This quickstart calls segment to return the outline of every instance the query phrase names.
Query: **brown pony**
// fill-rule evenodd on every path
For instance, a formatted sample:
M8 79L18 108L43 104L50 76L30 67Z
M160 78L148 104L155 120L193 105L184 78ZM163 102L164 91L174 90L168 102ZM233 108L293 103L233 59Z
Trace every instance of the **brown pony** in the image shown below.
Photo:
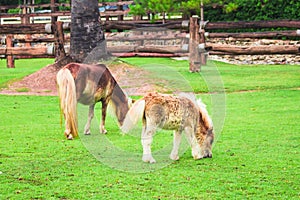
M182 131L184 131L187 137L187 139L192 149L192 155L195 159L199 159L208 157L212 158L212 145L214 138L213 127L212 122L207 112L205 105L199 99L197 102L188 96L183 94L179 96L167 95L156 93L149 93L139 100L135 102L127 114L122 127L121 128L123 132L128 132L138 121L141 117L143 122L143 128L141 137L141 141L143 148L143 156L142 160L145 162L156 163L155 159L151 156L151 150L152 138L157 128L160 128L170 130L174 130L173 148L170 157L173 160L179 160L178 151L181 139Z
M96 65L91 65L75 63L70 63L63 67L57 74L57 78L58 92L60 100L60 107L65 119L65 134L68 139L72 139L78 135L77 102L85 105L89 105L89 113L88 120L85 126L84 133L86 134L90 134L90 127L91 121L94 116L94 108L96 103L102 101L102 118L100 126L100 133L106 133L105 126L106 111L109 103L113 105L112 106L118 119L119 125L122 125L124 119L126 114L129 109L129 100L105 65L100 64Z

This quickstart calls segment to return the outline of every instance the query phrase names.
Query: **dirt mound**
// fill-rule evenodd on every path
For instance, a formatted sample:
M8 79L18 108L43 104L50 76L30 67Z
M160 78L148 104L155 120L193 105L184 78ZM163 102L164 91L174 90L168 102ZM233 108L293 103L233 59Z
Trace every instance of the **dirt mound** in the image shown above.
M15 82L10 85L7 89L0 91L1 94L22 95L48 95L53 96L57 95L56 79L56 75L58 71L53 65L49 65L32 74L27 76L20 81ZM144 93L153 91L157 87L154 82L149 79L145 78L149 72L129 65L123 62L116 62L107 66L119 84L129 95L143 95ZM163 88L159 90L163 91Z

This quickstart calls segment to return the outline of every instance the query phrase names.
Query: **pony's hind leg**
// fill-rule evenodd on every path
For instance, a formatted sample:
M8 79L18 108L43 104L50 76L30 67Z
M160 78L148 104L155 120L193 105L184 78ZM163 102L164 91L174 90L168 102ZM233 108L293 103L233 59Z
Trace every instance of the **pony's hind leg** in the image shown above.
M100 125L100 133L105 134L107 133L107 129L106 131L105 126L106 113L108 104L108 100L107 99L103 101L102 102L102 119Z
M173 147L172 151L170 155L170 159L175 160L179 160L178 152L181 140L182 133L179 131L174 131L173 138L174 136L173 143Z
M192 155L195 160L200 159L202 158L201 154L200 147L194 134L194 129L190 127L186 127L185 130L185 134L186 132L187 139L191 147L192 151Z
M95 104L91 105L90 104L89 109L88 120L85 126L84 133L84 134L89 135L90 135L91 131L90 133L90 128L91 122L94 116L94 110Z
M156 162L154 158L152 157L151 150L151 146L153 139L153 135L155 131L155 128L146 128L144 125L141 138L141 142L143 147L143 155L142 160L145 162L154 163Z
M66 130L65 128L64 134L68 140L73 140L73 135L72 135L70 130L66 125Z
M66 118L64 115L65 121L65 129L64 134L68 140L73 140L73 134L72 136L70 125L66 119Z

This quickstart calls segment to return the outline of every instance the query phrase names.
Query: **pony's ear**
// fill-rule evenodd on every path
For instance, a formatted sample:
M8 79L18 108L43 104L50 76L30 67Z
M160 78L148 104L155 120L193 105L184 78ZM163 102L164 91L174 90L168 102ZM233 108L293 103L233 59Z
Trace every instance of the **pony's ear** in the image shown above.
M137 101L131 98L129 98L128 101L128 106L131 107L132 107L132 105Z

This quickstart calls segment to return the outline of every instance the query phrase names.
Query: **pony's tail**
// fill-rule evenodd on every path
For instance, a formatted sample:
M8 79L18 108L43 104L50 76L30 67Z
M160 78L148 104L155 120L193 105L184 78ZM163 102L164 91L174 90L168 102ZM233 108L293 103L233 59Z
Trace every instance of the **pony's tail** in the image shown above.
M72 137L70 137L70 133L74 137L78 136L78 132L77 111L77 106L76 91L74 79L71 73L68 69L64 68L57 73L57 77L58 93L60 100L60 104L61 114L63 113L64 114L66 127L65 133L68 139L72 139Z
M145 108L145 101L146 100L142 99L135 102L127 113L122 126L121 127L122 132L127 133L136 125L140 118L141 119L143 117Z

